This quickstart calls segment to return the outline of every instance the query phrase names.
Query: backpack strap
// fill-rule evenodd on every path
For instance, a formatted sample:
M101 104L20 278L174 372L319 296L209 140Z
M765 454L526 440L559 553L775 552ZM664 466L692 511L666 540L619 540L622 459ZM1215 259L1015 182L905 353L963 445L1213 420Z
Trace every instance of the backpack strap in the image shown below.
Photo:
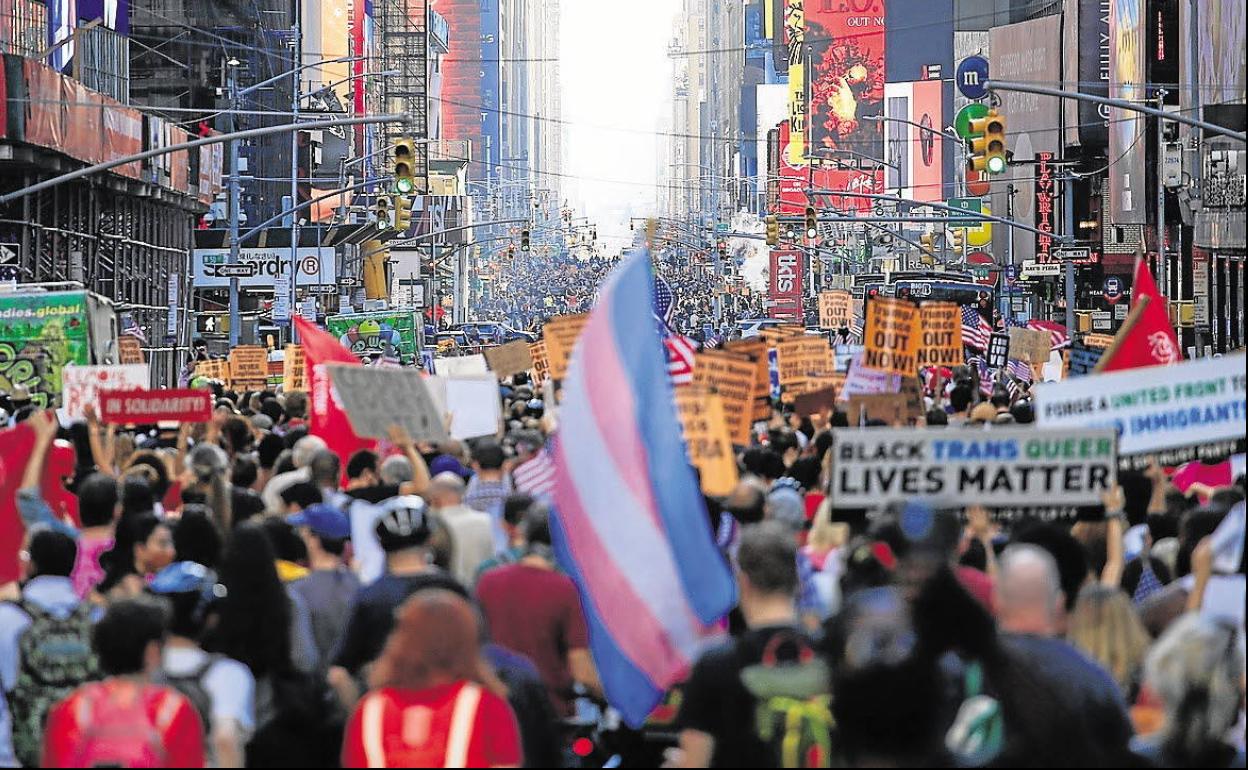
M474 725L478 711L482 693L480 685L472 682L466 682L455 698L447 746L444 768L467 768L467 755L472 738Z

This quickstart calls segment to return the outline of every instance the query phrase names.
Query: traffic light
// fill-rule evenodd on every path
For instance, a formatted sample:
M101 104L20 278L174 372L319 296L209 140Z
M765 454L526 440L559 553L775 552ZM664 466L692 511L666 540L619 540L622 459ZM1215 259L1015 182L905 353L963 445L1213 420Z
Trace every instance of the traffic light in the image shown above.
M805 207L805 221L806 237L812 240L818 237L817 222L817 214L816 209L812 206Z
M766 229L766 242L768 246L774 246L778 245L779 239L779 225L777 215L769 215L765 217Z
M964 250L964 230L961 228L955 228L950 231L951 235L951 251L955 254L962 254Z
M930 254L934 252L935 235L932 233L922 233L920 236L920 243L925 251Z
M1007 167L1006 146L1005 141L1006 119L994 109L989 111L984 117L970 120L968 129L973 136L966 141L971 155L967 160L968 171L986 171L991 174L1003 174Z
M412 200L409 196L400 194L395 196L393 200L393 226L395 230L401 233L405 232L410 229L412 222Z
M520 247L521 251L526 253L530 251L530 231L524 228L521 232L521 238Z
M415 158L415 142L409 137L401 137L395 141L393 149L393 167L394 187L395 191L401 194L411 193L415 188L414 164Z
M393 219L391 202L389 197L385 196L379 196L375 202L374 209L377 226L379 230L389 230L393 225Z

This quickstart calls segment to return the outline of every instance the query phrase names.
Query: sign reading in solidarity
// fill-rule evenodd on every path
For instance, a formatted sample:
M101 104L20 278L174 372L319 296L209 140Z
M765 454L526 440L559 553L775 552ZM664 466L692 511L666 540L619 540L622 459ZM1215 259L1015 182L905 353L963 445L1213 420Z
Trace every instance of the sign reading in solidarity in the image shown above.
M953 302L925 302L921 307L920 315L921 323L921 337L917 363L921 366L938 366L949 367L961 365L964 361L960 306Z
M918 368L918 351L920 343L920 322L919 309L908 301L877 297L868 303L866 311L865 348L862 364L869 368L901 375L914 375Z
M129 390L123 391L103 390L98 393L100 409L100 420L105 423L118 424L151 424L163 421L175 421L193 423L208 422L212 417L213 395L211 391L195 389L168 389L164 390Z
M304 352L302 346L297 344L289 344L284 347L283 370L283 388L285 392L307 390L306 364Z
M863 428L833 429L832 498L833 507L874 507L886 502L923 499L944 507L977 504L989 506L1015 505L1021 500L1036 500L1051 505L1095 504L1116 482L1116 454L1113 430L1036 430L1029 428L1010 429L997 427L991 430Z
M1036 422L1045 429L1080 427L1111 427L1119 432L1119 453L1134 456L1131 466L1141 466L1147 462L1146 454L1156 454L1161 465L1172 465L1199 457L1220 457L1243 449L1245 437L1246 401L1245 355L1200 359L1167 366L1138 368L1045 384L1036 387Z
M819 323L821 328L832 330L850 327L853 319L853 299L851 291L837 290L823 292L819 294Z

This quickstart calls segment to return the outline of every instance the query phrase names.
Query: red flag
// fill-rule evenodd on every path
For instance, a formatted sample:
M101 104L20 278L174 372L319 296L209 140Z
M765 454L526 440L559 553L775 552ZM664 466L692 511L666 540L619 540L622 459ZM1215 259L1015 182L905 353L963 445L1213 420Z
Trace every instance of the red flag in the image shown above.
M344 468L351 455L361 449L375 449L375 441L357 436L350 423L346 413L334 395L329 374L323 364L338 363L357 366L361 365L359 358L352 354L329 334L301 317L295 315L294 322L303 346L310 393L310 413L309 432L324 439L331 450L338 454L342 460Z
M1179 345L1167 312L1167 299L1161 295L1145 260L1140 256L1136 262L1133 284L1132 314L1135 318L1132 324L1130 318L1120 331L1113 347L1106 354L1097 371L1109 371L1174 364L1180 361ZM1141 311L1136 307L1147 297L1146 305Z
M0 431L0 586L21 578L18 556L25 534L25 528L17 509L16 496L35 442L34 431L25 423L10 429ZM75 455L72 445L58 440L49 449L41 482L42 496L57 517L79 527L77 498L64 487L64 481L73 476L75 469Z

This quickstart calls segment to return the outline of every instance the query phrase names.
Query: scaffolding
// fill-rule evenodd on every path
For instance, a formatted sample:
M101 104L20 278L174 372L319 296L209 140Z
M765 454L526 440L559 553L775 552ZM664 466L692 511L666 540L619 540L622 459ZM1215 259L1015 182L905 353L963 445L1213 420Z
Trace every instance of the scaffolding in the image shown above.
M401 135L428 137L428 84L429 52L428 29L429 7L428 0L380 0L379 21L382 46L382 69L397 71L383 79L383 97L386 111L390 113L405 113L411 117L409 125L387 124L384 129L384 140L388 145ZM428 193L429 154L427 143L418 143L415 148L414 175L417 179L416 194Z

